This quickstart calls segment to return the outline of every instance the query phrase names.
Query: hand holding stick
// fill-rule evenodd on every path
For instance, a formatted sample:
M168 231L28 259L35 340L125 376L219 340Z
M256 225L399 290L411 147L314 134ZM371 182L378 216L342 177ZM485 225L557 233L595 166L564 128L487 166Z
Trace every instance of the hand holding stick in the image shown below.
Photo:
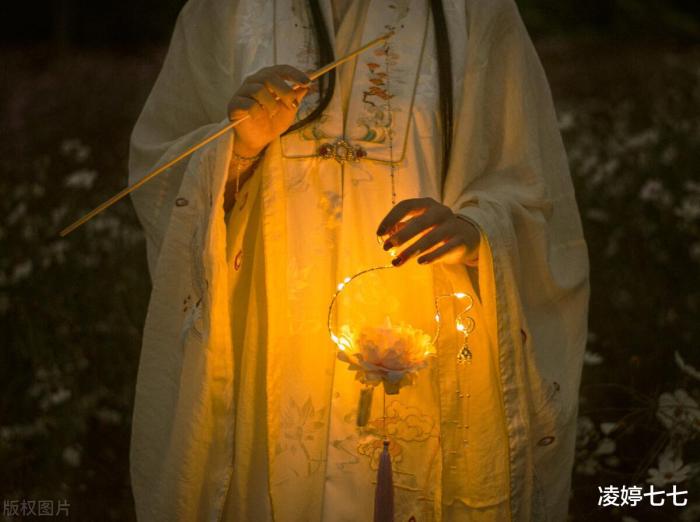
M59 232L60 236L64 237L121 199L180 161L232 129L237 125L251 116L247 115L227 124L222 128L191 147L173 159L158 167L133 184L125 188L70 225ZM336 67L377 44L391 37L394 32L390 32L371 41L345 56L327 65L308 75L312 82Z

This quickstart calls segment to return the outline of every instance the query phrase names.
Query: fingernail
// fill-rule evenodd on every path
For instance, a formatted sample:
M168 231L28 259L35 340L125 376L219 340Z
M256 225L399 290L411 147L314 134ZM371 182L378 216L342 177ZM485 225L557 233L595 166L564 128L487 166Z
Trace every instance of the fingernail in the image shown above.
M399 257L396 258L392 260L392 265L396 267L400 265L401 265L402 261L403 260Z
M387 227L381 227L377 230L376 235L380 236L385 234L385 228Z
M420 258L416 261L420 264L424 264L428 261L427 260L423 258Z
M390 241L388 241L384 243L383 248L386 252L387 251L392 248L393 245L392 244Z

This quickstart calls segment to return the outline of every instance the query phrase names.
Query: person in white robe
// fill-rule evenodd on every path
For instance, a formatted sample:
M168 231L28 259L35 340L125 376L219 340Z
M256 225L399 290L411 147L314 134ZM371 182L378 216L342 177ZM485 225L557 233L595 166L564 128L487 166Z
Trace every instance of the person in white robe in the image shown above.
M335 58L392 29L392 39L340 67L328 103L319 116L288 133L282 128L311 114L324 95L315 86L290 93L288 83L266 84L267 95L249 87L261 73L303 84L299 71L310 72L320 66L313 14L303 0L190 0L179 15L163 67L132 134L130 157L130 183L244 113L256 114L247 126L218 139L131 195L145 232L152 291L145 325L134 407L130 459L132 486L138 520L369 521L382 438L388 437L393 460L396 521L565 521L569 505L582 359L587 336L589 289L588 253L547 80L513 0L441 1L446 31L435 31L434 3L423 0L318 2ZM398 319L430 333L434 328L434 297L462 291L473 297L472 363L459 364L460 336L449 326L460 309L457 301L446 307L435 360L396 395L375 395L367 425L356 425L360 384L337 356L326 329L327 307L339 281L368 267L386 265L392 259L377 241L377 232L395 248L399 266L369 279L338 306L338 325ZM450 51L453 130L445 136L438 53L447 40ZM255 124L272 121L264 143L255 144Z

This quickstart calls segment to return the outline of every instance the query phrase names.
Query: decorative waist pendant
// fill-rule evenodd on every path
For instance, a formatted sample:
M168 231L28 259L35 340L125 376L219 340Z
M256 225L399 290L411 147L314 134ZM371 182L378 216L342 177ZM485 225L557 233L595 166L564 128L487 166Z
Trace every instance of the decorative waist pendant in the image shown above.
M364 427L369 420L371 409L374 386L368 385L361 389L360 393L356 423L358 427Z

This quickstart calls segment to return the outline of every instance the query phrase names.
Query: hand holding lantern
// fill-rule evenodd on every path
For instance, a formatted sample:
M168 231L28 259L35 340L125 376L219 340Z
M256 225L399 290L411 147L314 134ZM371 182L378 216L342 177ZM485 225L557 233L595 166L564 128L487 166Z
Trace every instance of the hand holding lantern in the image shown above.
M377 233L380 237L390 234L384 245L385 250L395 249L414 239L416 239L391 261L394 266L399 266L415 255L421 254L417 261L422 265L436 261L450 263L463 263L469 265L475 265L480 239L479 230L470 220L454 212L448 207L431 198L426 197L403 200L394 206L380 224Z

